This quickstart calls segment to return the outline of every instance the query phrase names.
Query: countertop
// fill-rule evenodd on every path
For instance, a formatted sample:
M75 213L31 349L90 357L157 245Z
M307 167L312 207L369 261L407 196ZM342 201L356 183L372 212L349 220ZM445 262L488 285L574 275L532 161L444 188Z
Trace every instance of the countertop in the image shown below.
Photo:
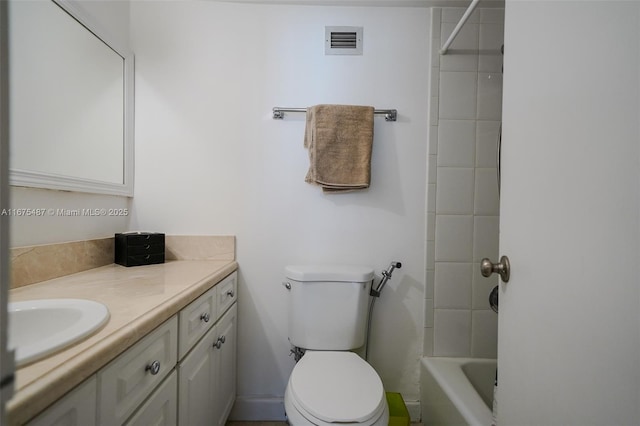
M56 298L77 298L93 300L104 304L109 308L110 318L106 325L87 339L73 346L34 363L20 368L16 371L15 394L7 405L9 423L13 425L26 422L93 374L125 350L238 268L237 262L229 260L176 260L162 264L133 267L126 267L114 264L10 290L9 301Z

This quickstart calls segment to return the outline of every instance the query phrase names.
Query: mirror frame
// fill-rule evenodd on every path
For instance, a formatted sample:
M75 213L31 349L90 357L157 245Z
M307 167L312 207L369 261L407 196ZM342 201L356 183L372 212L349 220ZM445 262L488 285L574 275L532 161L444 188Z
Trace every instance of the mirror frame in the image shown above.
M127 196L132 198L134 189L134 54L125 46L120 45L115 38L106 32L98 22L70 0L51 0L90 32L102 41L123 58L124 95L123 170L123 184L113 183L28 170L9 168L10 186L30 187L79 192Z

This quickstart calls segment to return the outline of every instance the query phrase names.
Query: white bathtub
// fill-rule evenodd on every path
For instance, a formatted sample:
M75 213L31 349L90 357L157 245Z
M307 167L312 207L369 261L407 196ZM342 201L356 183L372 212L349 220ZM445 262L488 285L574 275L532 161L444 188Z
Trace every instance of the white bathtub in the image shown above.
M421 399L422 421L424 425L473 425L490 426L492 422L492 411L493 389L497 365L495 359L452 358L424 357L421 363Z

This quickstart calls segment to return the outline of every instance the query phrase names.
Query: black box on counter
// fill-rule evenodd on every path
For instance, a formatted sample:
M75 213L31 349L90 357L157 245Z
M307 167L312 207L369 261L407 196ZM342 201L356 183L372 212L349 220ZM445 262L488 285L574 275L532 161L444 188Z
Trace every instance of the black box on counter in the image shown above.
M165 259L165 233L135 232L128 232L126 233L115 233L115 263L125 266L137 266L164 263Z

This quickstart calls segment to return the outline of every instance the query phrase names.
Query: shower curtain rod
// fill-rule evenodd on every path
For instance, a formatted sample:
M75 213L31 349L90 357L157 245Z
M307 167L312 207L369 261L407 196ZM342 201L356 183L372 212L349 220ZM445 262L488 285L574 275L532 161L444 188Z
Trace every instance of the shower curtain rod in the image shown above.
M302 112L306 113L307 109L305 108L292 108L274 107L272 111L273 111L273 119L284 119L284 112ZM375 109L373 114L384 114L386 121L397 121L397 109Z
M453 42L457 35L475 9L478 4L480 0L473 0L454 29L450 36L442 47L440 51L440 55L446 55L450 46Z

